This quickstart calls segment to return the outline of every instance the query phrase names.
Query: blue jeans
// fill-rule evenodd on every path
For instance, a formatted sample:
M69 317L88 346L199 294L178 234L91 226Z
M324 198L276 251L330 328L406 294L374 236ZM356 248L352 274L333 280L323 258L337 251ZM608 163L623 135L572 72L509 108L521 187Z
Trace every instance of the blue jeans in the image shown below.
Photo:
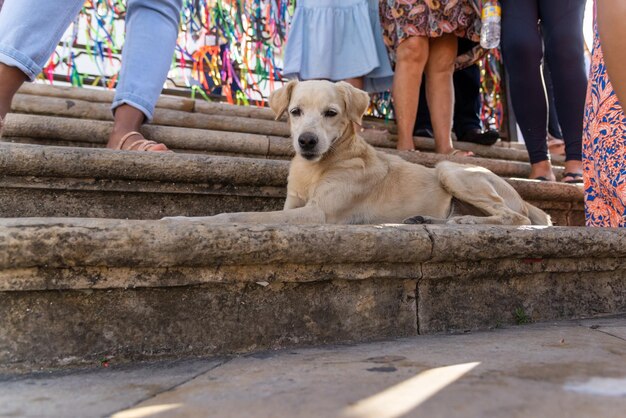
M128 104L144 113L148 121L152 119L155 105L167 76L170 67L178 33L179 14L183 0L127 0L126 41L123 49L122 66L116 93L112 108L114 109L123 104ZM84 0L5 0L0 15L0 63L19 68L32 81L40 73L69 25L74 19L84 4Z

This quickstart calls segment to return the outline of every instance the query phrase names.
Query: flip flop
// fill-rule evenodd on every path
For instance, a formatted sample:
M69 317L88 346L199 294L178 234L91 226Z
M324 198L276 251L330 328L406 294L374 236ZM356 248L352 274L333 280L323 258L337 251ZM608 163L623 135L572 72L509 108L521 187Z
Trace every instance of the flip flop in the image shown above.
M582 184L583 182L583 174L581 173L568 172L563 174L563 178L570 177L573 179L571 180L563 181L563 183L572 184Z
M538 176L540 177L531 178L528 180L539 180L537 181L547 182L551 181L551 180L543 176Z
M157 142L145 139L141 139L133 143L129 148L125 149L127 151L152 151L150 148L156 145L160 145ZM130 137L137 135L143 137L141 133L134 131L130 132L123 136L115 150L121 150ZM165 151L168 152L173 152L170 150L157 150L161 152Z

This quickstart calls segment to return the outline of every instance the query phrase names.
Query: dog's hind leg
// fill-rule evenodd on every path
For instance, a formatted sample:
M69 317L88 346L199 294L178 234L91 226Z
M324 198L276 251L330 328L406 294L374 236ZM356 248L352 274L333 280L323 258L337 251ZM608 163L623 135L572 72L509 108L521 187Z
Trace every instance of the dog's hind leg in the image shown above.
M528 216L526 204L512 186L489 171L480 167L467 166L451 163L437 165L439 180L443 188L447 190L453 197L476 208L486 216L475 216L471 215L461 216L454 216L448 219L446 223L453 224L486 224L509 225L528 225L532 223Z

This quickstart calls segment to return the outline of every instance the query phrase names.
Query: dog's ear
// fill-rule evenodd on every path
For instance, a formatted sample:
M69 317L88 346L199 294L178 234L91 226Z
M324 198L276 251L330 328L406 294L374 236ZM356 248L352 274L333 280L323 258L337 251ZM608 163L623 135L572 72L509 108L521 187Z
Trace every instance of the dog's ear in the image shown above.
M275 115L275 119L278 120L284 113L287 109L291 98L292 93L294 88L298 82L297 80L291 80L286 84L282 87L274 91L270 94L269 101L270 108L271 108Z
M336 84L344 97L345 104L348 117L351 121L361 125L363 116L370 104L370 98L368 93L354 87L348 83L341 81Z

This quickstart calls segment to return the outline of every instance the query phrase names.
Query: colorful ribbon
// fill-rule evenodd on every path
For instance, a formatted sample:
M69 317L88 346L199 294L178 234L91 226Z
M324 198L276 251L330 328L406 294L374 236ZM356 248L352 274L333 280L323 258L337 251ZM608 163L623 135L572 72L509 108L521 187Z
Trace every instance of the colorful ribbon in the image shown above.
M287 39L289 24L294 12L296 0L183 0L180 22L180 31L168 80L168 87L179 90L194 98L222 98L230 103L263 106L269 94L282 79L282 52ZM45 67L41 77L51 82L64 81L76 86L92 85L112 89L117 83L124 38L123 28L126 6L124 0L88 0ZM486 56L481 62L483 104L481 117L486 125L500 128L503 116L501 89L501 56L497 51ZM373 96L369 114L388 119L393 117L390 94L384 93Z

